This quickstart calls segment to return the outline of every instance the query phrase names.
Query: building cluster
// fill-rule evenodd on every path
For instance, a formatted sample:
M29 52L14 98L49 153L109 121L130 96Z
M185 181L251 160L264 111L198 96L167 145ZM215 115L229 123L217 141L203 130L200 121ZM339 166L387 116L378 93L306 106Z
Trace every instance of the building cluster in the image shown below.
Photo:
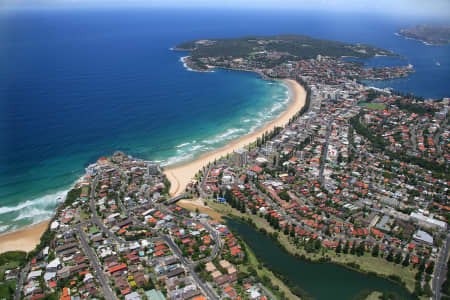
M256 278L247 276L243 271L245 252L240 241L219 220L211 220L207 215L190 212L167 201L167 181L158 166L151 162L137 159L117 151L111 158L103 157L86 169L86 174L69 193L51 223L35 256L24 271L23 295L24 299L75 299L96 298L136 300L141 299L219 299L221 295L234 299L268 299L272 298ZM244 282L247 288L241 289Z
M329 58L319 58L293 63L281 64L269 70L263 68L258 71L271 77L291 77L307 85L310 91L310 101L308 110L282 130L268 135L254 146L242 149L206 168L199 189L199 194L204 197L208 196L244 212L265 218L272 226L290 236L298 245L322 247L334 250L342 245L349 247L362 247L366 251L374 251L385 257L396 255L404 264L434 266L447 235L447 226L450 215L448 204L448 173L449 153L448 98L425 100L396 94L389 90L363 87L354 80L363 74L366 78L392 76L388 71L379 76L367 69L361 71L356 64L348 63ZM240 60L237 68L247 68L244 60Z

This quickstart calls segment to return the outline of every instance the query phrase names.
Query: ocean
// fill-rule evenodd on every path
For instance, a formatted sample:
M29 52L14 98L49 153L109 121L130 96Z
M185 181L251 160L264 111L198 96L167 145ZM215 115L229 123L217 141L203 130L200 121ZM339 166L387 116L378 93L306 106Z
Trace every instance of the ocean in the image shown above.
M293 33L354 43L360 42L389 49L408 58L404 60L384 58L368 60L368 65L413 64L417 72L408 78L384 82L368 82L368 84L435 98L450 96L450 46L427 46L419 42L402 38L394 34L398 29L418 23L440 23L436 20L362 15L333 14L311 11L295 12L243 11L227 10L101 9L46 9L0 10L0 233L14 230L50 218L59 199L84 172L85 167L100 157L120 150L138 157L159 161L164 167L192 160L204 153L222 147L230 141L257 129L280 114L289 103L287 87L282 83L263 80L253 73L218 70L208 73L189 71L180 60L189 53L169 50L176 44L193 39Z

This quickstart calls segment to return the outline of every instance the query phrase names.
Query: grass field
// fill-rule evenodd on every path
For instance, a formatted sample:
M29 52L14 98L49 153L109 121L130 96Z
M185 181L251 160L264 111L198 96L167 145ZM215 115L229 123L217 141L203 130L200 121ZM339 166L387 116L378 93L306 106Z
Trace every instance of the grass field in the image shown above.
M13 299L15 287L16 287L16 280L4 281L4 271L14 269L22 265L25 261L26 253L21 251L11 251L0 254L0 299Z
M380 298L381 295L382 297L382 293L380 292L373 292L364 300L379 300Z
M381 103L368 103L363 106L369 109L380 110L384 110L386 107L386 105Z

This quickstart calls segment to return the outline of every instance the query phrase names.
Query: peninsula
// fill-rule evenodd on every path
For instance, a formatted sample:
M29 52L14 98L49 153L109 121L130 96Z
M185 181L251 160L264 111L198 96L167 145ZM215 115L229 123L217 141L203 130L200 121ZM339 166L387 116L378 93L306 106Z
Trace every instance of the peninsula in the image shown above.
M428 45L442 45L450 43L450 26L442 26L426 25L422 24L418 25L405 29L400 29L398 34L407 38L417 40L422 42Z

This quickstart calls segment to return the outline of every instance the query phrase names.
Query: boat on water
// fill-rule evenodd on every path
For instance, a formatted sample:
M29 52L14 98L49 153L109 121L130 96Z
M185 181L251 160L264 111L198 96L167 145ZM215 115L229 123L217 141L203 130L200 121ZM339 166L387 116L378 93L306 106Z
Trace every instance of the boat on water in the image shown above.
M436 64L435 62L436 66L440 66L440 62L436 62Z

